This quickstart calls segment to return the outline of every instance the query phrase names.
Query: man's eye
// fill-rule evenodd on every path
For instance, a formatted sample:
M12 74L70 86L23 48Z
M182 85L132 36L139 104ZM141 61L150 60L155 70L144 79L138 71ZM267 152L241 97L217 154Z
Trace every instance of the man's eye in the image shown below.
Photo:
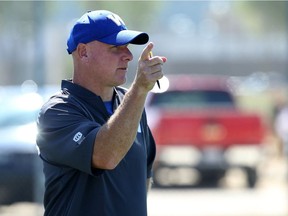
M114 45L116 46L111 46L111 50L115 52L121 51L127 49L128 45L124 45L118 46Z
M112 45L111 49L115 50L119 49L119 46L115 46L117 45L113 46Z

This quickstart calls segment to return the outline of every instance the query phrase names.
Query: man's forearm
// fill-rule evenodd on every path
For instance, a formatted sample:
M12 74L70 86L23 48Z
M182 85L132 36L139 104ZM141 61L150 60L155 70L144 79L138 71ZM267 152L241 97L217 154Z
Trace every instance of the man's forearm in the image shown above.
M115 112L110 118L106 124L102 126L97 135L94 145L93 166L96 167L106 169L113 169L121 161L128 151L133 143L135 139L137 133L137 129L142 115L147 94L136 87L132 85L128 92L126 94L122 102Z

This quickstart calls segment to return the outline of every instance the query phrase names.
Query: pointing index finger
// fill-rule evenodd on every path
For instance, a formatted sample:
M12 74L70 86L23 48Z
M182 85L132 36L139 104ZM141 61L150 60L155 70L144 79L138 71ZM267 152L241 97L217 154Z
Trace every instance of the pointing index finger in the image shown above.
M141 57L140 55L140 60L146 60L150 59L150 53L152 50L154 45L151 41L145 48L142 52Z

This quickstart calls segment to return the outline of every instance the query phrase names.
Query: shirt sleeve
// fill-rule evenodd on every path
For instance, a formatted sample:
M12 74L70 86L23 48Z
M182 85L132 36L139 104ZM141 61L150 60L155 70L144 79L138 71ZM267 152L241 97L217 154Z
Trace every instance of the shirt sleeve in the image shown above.
M100 128L101 124L91 120L82 112L80 108L75 105L66 103L62 103L58 101L53 104L50 104L43 107L39 115L38 122L38 129L37 144L39 148L40 154L46 161L59 166L66 166L74 168L90 174L96 174L92 168L92 157L95 138Z

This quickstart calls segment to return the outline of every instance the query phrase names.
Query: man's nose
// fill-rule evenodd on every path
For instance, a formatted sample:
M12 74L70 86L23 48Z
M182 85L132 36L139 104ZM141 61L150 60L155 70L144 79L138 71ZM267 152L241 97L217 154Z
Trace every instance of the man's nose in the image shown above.
M133 55L127 46L124 50L124 55L125 53L124 58L124 59L128 61L132 61L133 59Z

